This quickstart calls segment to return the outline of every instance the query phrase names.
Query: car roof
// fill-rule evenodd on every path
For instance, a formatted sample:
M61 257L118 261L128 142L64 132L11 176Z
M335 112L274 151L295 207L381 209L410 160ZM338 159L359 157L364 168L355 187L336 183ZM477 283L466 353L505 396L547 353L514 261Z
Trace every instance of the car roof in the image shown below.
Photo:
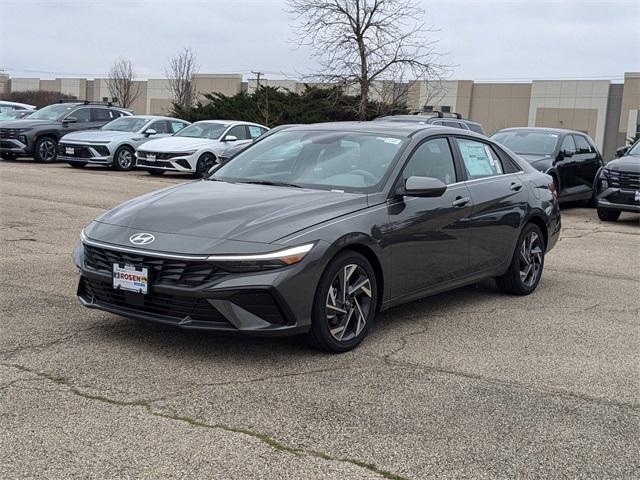
M259 126L261 127L268 128L263 125L251 122L244 121L230 120L224 120L217 119L213 120L201 120L193 123L215 123L229 125L242 124Z
M0 105L12 106L17 107L28 110L33 110L37 107L36 106L28 104L17 102L8 101L4 100L0 100Z
M525 131L545 133L565 134L569 133L574 134L588 135L583 132L578 131L574 130L557 128L545 127L512 127L503 129L496 133L511 131L520 131L527 132Z
M438 125L411 123L370 121L332 122L293 126L286 131L316 131L320 130L325 131L343 131L393 135L401 137L410 137L422 132L427 132L430 134L446 134L467 135L476 136L480 138L487 138L474 132L454 127L447 127Z

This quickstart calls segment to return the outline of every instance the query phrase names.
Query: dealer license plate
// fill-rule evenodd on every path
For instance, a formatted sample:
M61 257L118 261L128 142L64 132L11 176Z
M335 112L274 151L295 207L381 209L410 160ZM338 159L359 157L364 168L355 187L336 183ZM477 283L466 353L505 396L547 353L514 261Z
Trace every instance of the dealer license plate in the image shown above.
M144 267L137 268L130 265L113 264L113 288L135 292L144 294L148 294L148 286L149 282L148 277L148 268Z
M75 151L76 150L72 147L65 147L65 153L68 155L74 155Z
M156 160L156 155L154 154L148 154L146 158L148 162L155 162Z

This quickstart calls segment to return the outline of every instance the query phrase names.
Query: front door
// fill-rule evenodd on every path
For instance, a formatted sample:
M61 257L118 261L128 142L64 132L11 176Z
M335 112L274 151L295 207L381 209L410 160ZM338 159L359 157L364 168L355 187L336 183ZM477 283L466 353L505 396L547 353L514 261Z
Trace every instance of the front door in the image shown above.
M573 135L567 134L562 141L559 154L555 166L558 172L559 178L559 195L576 193L576 187L580 186L579 173L579 163L576 157L576 147Z
M456 170L449 140L445 137L427 140L418 146L413 152L401 175L400 186L404 186L404 181L411 176L418 176L438 178L449 186L442 196L429 198L421 197L396 196L390 202L388 210L389 222L385 236L392 248L392 267L391 290L392 297L396 298L429 289L464 276L468 272L469 232L467 225L472 206L468 188L457 180L462 179Z
M573 135L577 150L575 155L575 159L578 165L578 175L579 185L583 186L585 191L589 191L593 188L595 177L600 167L600 160L598 152L590 143L585 136L576 134Z

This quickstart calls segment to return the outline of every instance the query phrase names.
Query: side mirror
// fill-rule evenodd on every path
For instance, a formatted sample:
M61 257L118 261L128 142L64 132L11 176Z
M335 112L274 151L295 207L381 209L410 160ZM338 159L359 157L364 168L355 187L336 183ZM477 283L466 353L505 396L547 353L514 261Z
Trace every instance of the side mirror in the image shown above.
M154 129L148 129L146 130L145 130L144 134L146 137L157 134L157 131Z
M63 123L75 123L79 120L75 117L68 117L63 120Z
M566 150L562 150L559 152L558 159L561 160L565 158L569 158L573 156L575 152L570 151Z
M617 149L616 150L616 157L622 157L626 155L630 148L629 146L624 146L626 147L620 147Z
M223 141L228 142L233 142L238 140L239 139L235 136L231 135L227 135L224 139Z
M438 197L443 195L447 188L446 184L437 178L416 176L412 176L405 180L405 186L403 194L407 196L418 197Z

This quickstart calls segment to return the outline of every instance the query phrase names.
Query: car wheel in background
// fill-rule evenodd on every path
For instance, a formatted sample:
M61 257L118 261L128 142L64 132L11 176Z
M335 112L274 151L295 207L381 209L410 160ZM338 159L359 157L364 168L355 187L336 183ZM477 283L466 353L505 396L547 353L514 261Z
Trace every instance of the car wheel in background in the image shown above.
M17 154L10 152L5 152L1 154L0 155L3 160L14 160L17 158Z
M161 170L147 169L147 173L153 176L159 176L164 174L165 172L165 170Z
M216 164L216 158L213 154L209 153L204 153L199 158L196 166L196 170L193 174L194 178L201 178L206 175L211 168Z
M135 161L134 152L132 148L125 145L118 148L115 152L113 162L113 168L117 170L126 171L130 170L133 168Z
M612 222L617 221L621 214L621 211L602 208L598 208L597 211L598 216L601 221Z
M69 161L68 163L71 167L76 168L83 168L86 166L86 162L81 162Z
M33 156L36 161L42 163L49 163L54 162L57 158L57 142L54 138L46 136L38 138L34 146L34 151Z
M511 263L506 273L502 276L496 278L496 283L501 290L507 293L518 295L527 295L533 292L536 288L542 275L544 264L544 257L545 251L544 238L541 229L533 223L529 223L523 229L519 237Z
M376 316L378 291L374 271L367 259L359 253L352 251L345 251L334 258L328 265L319 282L314 301L312 315L312 325L307 337L311 344L320 349L336 353L345 352L356 347L368 333Z

